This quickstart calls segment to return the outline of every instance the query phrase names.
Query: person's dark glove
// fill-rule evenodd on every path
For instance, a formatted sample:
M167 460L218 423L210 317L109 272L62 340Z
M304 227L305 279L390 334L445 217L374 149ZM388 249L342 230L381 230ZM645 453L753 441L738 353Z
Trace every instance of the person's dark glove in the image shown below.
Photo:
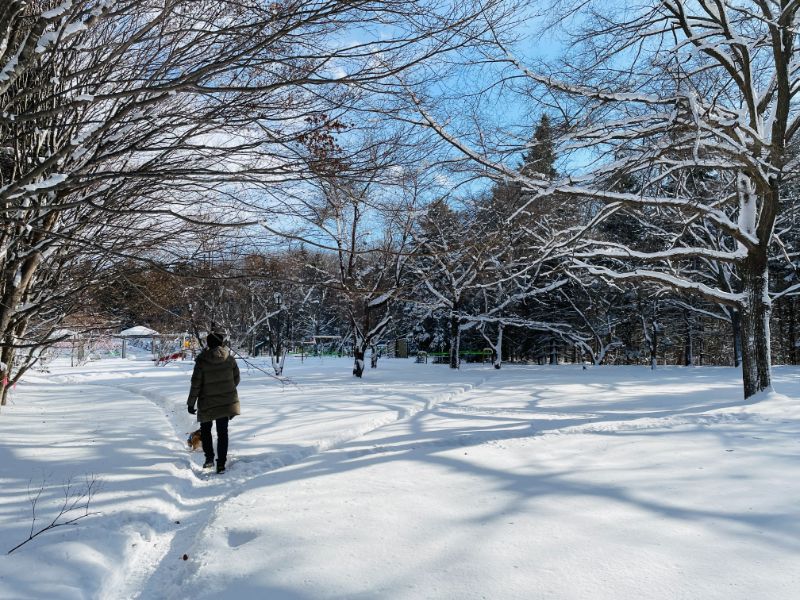
M187 409L189 413L193 415L197 413L196 408L194 408L190 406L188 406Z

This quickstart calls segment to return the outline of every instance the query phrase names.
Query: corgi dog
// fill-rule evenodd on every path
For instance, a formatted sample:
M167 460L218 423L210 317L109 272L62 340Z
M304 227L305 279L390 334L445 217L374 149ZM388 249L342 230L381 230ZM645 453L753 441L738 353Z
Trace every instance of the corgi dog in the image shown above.
M201 439L201 430L199 429L190 434L187 439L187 443L191 450L195 451L200 449L202 444Z

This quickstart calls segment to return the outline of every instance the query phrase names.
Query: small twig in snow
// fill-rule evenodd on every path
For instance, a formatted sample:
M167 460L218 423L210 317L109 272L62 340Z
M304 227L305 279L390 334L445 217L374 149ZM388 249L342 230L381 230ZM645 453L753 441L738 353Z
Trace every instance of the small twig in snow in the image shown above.
M83 487L76 490L71 479L66 482L63 490L64 498L60 508L51 521L36 531L37 516L36 511L46 484L45 480L34 493L30 486L28 492L31 505L31 526L28 538L10 549L6 554L10 554L39 535L60 526L69 525L90 516L100 514L96 512L90 512L89 508L99 485L100 480L93 474L87 476Z

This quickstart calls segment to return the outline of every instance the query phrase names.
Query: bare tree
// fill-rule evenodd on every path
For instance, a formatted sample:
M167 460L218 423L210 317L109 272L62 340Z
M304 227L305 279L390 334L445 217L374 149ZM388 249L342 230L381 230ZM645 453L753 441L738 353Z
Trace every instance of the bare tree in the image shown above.
M403 187L397 188L398 197L380 201L371 181L361 185L342 185L333 179L323 183L326 217L320 224L335 248L337 262L334 283L347 300L347 309L353 335L354 375L360 377L364 374L366 350L372 348L372 368L376 367L378 355L376 346L393 319L389 306L398 296L404 284L404 270L411 251L411 228L415 218L417 197L413 194L402 196Z
M53 254L86 247L93 263L106 266L118 257L158 261L178 258L152 245L165 240L155 233L171 232L171 249L185 245L186 225L239 227L269 219L251 188L314 176L299 149L318 128L320 113L356 104L384 79L472 41L477 17L491 3L406 1L402 2L175 0L7 0L0 9L0 341L4 350L0 374L7 380L15 350L41 342L26 335L19 307L40 318L47 309L24 301L56 281L37 275ZM350 31L352 43L342 42Z
M573 266L615 281L649 282L733 308L741 318L744 394L746 398L771 387L769 318L771 309L768 263L776 220L781 210L781 183L795 170L796 162L787 151L800 126L795 97L800 85L796 63L795 34L800 4L791 1L726 3L713 1L654 0L618 9L599 2L557 3L552 12L572 29L566 39L570 54L564 65L533 64L497 35L495 51L487 51L485 59L501 67L493 77L507 90L563 113L567 127L556 140L559 156L575 156L585 167L553 180L516 173L498 159L520 136L509 134L502 138L483 129L468 137L446 125L423 95L411 95L422 120L488 174L503 173L531 191L529 206L554 195L595 203L591 227L624 208L640 223L657 222L663 233L640 243L621 244L592 234L593 227L564 232L564 240L580 241ZM736 274L732 289L712 283L681 265L700 259L730 265ZM720 174L719 193L709 198L698 194L691 173L700 168ZM686 233L697 222L723 238L721 247L704 242ZM614 182L625 177L635 178L635 188L620 192ZM491 143L501 138L504 148ZM493 95L501 87L489 86Z

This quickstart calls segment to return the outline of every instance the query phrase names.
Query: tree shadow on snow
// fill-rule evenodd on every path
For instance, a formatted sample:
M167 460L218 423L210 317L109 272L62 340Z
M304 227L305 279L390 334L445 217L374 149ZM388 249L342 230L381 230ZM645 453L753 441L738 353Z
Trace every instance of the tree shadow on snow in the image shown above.
M483 521L506 519L510 513L526 513L536 499L604 499L675 521L709 524L742 540L767 543L791 552L800 552L800 521L795 511L764 512L732 509L729 504L703 505L675 497L660 498L645 487L608 478L608 482L596 482L599 465L593 460L584 466L580 451L576 451L571 470L547 470L547 459L536 459L536 446L531 446L530 474L475 463L458 455L453 449L514 440L535 440L543 436L573 434L595 441L610 437L633 438L644 442L667 436L674 436L673 449L692 444L688 436L708 436L709 442L719 449L720 464L736 455L730 454L742 440L784 436L788 441L796 438L798 430L796 421L777 429L774 423L710 416L707 411L743 405L734 381L730 386L721 383L704 399L688 394L664 394L654 391L648 401L634 398L614 404L612 409L582 401L565 411L561 406L543 408L544 400L533 391L534 400L524 409L492 405L490 396L489 407L447 402L409 417L402 425L389 425L363 438L338 445L333 450L299 460L292 468L256 476L245 484L242 491L347 473L402 461L420 462L475 476L485 481L508 501L492 513L480 516ZM686 485L685 476L677 469L666 470L660 476L659 485L664 489ZM625 386L610 382L599 388L611 394ZM736 471L734 467L730 473L720 477L722 481L736 482ZM791 452L776 454L774 458L792 460ZM647 463L637 468L659 470L659 465ZM703 487L705 480L699 474L693 485ZM670 452L664 450L663 460L670 461ZM759 450L763 456L770 456L771 450Z

